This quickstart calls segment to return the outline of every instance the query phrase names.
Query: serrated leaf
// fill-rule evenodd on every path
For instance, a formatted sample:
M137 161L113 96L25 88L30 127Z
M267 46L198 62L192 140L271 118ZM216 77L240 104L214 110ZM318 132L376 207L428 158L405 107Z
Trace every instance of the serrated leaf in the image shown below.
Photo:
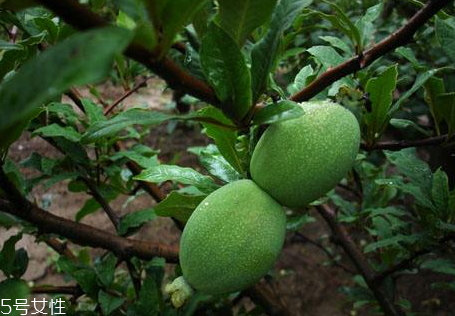
M371 79L367 82L365 90L369 95L372 105L372 111L364 116L365 118L365 122L368 127L368 138L371 142L375 139L383 132L387 125L389 117L389 110L392 104L393 97L393 92L396 88L398 72L397 69L397 65L393 65L387 69L377 77Z
M199 204L206 196L204 195L199 196L193 195L187 195L172 191L166 198L155 207L155 211L157 215L167 217L172 217L178 220L186 222L194 210Z
M157 165L142 171L139 175L135 176L134 179L137 180L155 183L160 183L166 181L175 181L175 182L194 186L201 190L201 191L209 193L215 190L218 186L214 182L212 178L204 175L191 168L186 167L182 167L174 165Z
M135 229L150 221L154 219L157 215L153 209L146 209L127 214L121 220L118 227L118 233L123 236L128 234L131 229Z
M201 65L207 79L216 92L217 96L222 103L223 111L233 118L240 121L246 114L252 105L251 86L251 76L244 57L237 43L223 30L213 21L209 26L207 32L202 40L200 53Z
M121 306L122 306L125 301L125 298L121 297L117 297L107 293L101 290L98 295L98 301L101 307L104 316L105 315L110 315L110 314Z
M20 316L23 312L15 308L16 300L28 299L30 291L25 281L16 279L8 279L0 282L0 313L11 316ZM1 299L5 299L1 305Z
M441 18L436 18L436 34L442 49L449 58L455 63L455 18L451 17L443 21Z
M72 142L79 142L83 136L71 126L62 126L55 123L50 125L44 126L33 131L32 135L40 135L44 137L62 137Z
M253 124L257 125L266 124L270 124L284 121L292 119L297 118L305 114L303 109L298 103L291 101L286 100L268 105L260 110L254 115L253 120Z
M270 17L277 2L277 0L218 0L219 8L219 18L220 26L233 37L236 42L241 45L253 30L265 23Z
M76 34L52 47L23 65L10 80L4 82L0 87L0 127L0 143L4 142L5 131L14 126L29 120L38 113L40 107L51 98L63 92L72 86L99 81L107 75L111 67L114 56L122 51L130 41L130 33L123 29L108 27Z
M267 33L259 42L255 44L251 53L252 65L251 64L253 103L255 103L258 98L264 91L269 74L274 66L278 56L283 36L285 30L290 27L292 23L301 11L312 3L312 0L281 0L275 8L270 25Z

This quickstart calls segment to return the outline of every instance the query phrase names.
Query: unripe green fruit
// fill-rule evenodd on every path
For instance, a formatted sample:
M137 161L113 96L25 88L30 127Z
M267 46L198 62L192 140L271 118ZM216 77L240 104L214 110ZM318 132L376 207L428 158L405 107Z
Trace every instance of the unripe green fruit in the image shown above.
M301 103L306 114L300 117L270 125L260 139L254 151L251 162L250 170L252 178L258 185L283 205L296 208L304 206L327 193L331 189L342 179L351 168L359 149L360 137L359 125L355 117L351 112L339 105L326 101Z
M223 294L241 290L255 283L272 267L280 252L285 238L286 221L285 214L281 206L251 180L240 180L224 186L212 193L200 203L189 219L182 234L180 245L180 262L184 278L192 287L207 294Z

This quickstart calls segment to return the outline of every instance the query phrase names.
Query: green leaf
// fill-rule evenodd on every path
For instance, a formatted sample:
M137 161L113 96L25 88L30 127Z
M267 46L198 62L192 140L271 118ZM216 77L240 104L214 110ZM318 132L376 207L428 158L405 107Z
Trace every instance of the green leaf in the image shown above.
M329 4L336 13L337 14L333 16L337 19L335 24L332 19L331 22L347 35L350 38L356 48L357 47L361 52L363 49L362 42L360 33L358 28L354 25L346 14L344 10L335 3L326 1L323 1Z
M11 215L0 211L0 226L5 228L8 229L19 223L19 221Z
M354 24L359 33L359 37L361 40L358 52L362 50L369 44L374 41L374 34L376 30L373 24L374 21L379 18L383 8L383 3L379 3L371 7L369 7L365 14Z
M103 111L102 107L96 104L91 100L86 98L82 98L81 101L84 108L87 119L89 124L93 124L102 121L106 121L107 119L103 112Z
M270 124L284 121L300 117L305 113L302 107L298 103L291 101L285 100L277 103L270 104L260 110L254 115L253 120L253 124L259 125L264 124Z
M139 175L135 176L134 179L137 180L155 183L160 183L166 181L175 181L175 182L194 186L203 191L209 193L217 189L218 186L215 184L212 178L204 175L191 168L177 166L175 165L157 165L142 171Z
M441 18L436 18L436 34L442 49L449 58L455 63L455 20L452 16L451 18L445 20L439 19Z
M392 116L401 106L405 101L419 89L432 77L437 73L446 68L437 68L439 69L435 69L429 70L419 74L416 79L414 84L411 88L401 95L401 96L395 103L389 112L389 116Z
M18 241L22 239L22 233L18 233L20 234L14 235L9 238L4 242L3 247L0 253L0 268L7 277L14 275L16 253L15 246Z
M112 253L108 253L108 254L104 256L100 259L95 262L95 270L97 274L98 278L102 285L109 287L111 286L114 280L115 271L118 259Z
M23 312L15 308L16 300L21 299L28 299L30 291L25 281L14 279L7 279L0 283L0 312L3 314L7 314L10 316L20 316ZM1 303L3 298L4 300L2 305Z
M157 215L153 209L146 209L138 211L131 213L124 216L121 220L118 227L118 233L123 236L128 235L132 229L136 229L146 223L156 218L156 214Z
M277 2L277 0L218 0L219 8L219 19L220 25L225 31L229 33L236 42L241 45L250 34L258 27L267 22L270 17Z
M455 275L455 264L453 261L445 259L431 259L433 260L428 260L422 263L420 266L421 269L427 269L431 270L435 272L447 274L451 275Z
M110 155L109 159L113 161L117 161L123 158L133 161L140 165L143 168L148 168L159 164L158 157L157 158L158 151L156 151L147 146L138 144L129 150L123 150Z
M398 171L408 177L412 184L421 188L423 192L427 195L431 195L432 181L432 173L428 165L423 161L416 156L416 152L415 148L409 148L398 151L386 151L384 152L389 160L397 167Z
M397 65L393 65L387 69L378 77L370 79L367 83L365 89L368 94L372 104L372 112L365 115L365 122L368 127L368 138L371 142L378 137L383 132L387 125L389 117L388 114L390 108L392 104L393 92L396 88L398 72L397 69Z
M369 244L364 248L364 252L367 253L377 250L377 249L390 247L397 248L401 248L405 246L411 245L419 241L420 236L414 235L405 235L399 234L397 235L392 237L379 240L380 241L373 242Z
M390 125L391 125L396 128L401 129L411 128L426 136L431 136L432 132L423 128L416 123L410 120L404 119L398 119L392 118L390 121Z
M33 131L32 135L40 135L44 137L62 137L70 141L75 142L79 142L81 139L82 135L72 127L70 126L62 126L55 123L50 125L44 126Z
M160 112L147 110L139 108L132 108L117 115L111 119L106 121L99 121L91 125L83 136L82 142L87 143L91 143L107 137L111 137L128 127L135 125L153 125L160 124L168 120L175 118L175 116L168 115Z
M158 216L168 217L172 217L178 220L186 222L191 215L194 210L206 196L204 195L198 196L181 194L173 190L168 196L155 207L155 211Z
M109 27L76 34L64 41L50 48L38 56L24 64L10 80L4 81L0 87L0 127L0 143L3 143L5 132L12 127L29 120L39 112L39 108L51 98L65 91L71 86L95 82L101 80L109 73L114 56L122 51L130 41L130 33L122 29Z
M455 92L450 92L452 93L446 93L442 94L437 97L437 102L439 105L439 110L441 114L441 115L446 122L448 126L448 131L449 137L454 134L455 130Z
M101 307L102 311L104 315L110 315L110 314L121 306L122 306L125 301L125 298L121 297L117 297L107 293L101 290L98 295L98 301Z
M353 51L352 50L346 43L343 39L333 36L320 36L321 39L329 43L332 47L340 49L340 50L349 55L352 55Z
M255 44L251 53L252 65L251 64L253 103L254 103L258 100L259 96L264 92L269 74L272 70L278 57L280 48L285 30L289 28L294 20L303 9L305 7L310 5L313 1L311 0L281 0L275 8L270 25L266 34L259 42Z
M192 152L198 156L201 163L207 170L211 174L215 176L221 180L228 183L238 180L241 178L240 174L231 166L221 154L217 146L210 144L206 147L197 147L189 148L188 151Z
M200 54L202 68L209 82L215 91L222 104L223 111L236 120L241 120L246 114L252 105L251 86L251 76L244 57L237 43L222 29L214 22L209 25L207 32L202 40Z
M159 44L161 55L164 56L164 55L173 43L175 35L188 23L193 15L205 4L207 0L174 0L170 1L158 1L164 3L157 5L162 8L160 19L163 24L162 27L162 39Z
M438 97L444 93L445 93L445 89L444 80L435 76L429 77L424 86L425 92L424 96L425 102L429 105L430 111L434 121L437 133L440 134L440 124L443 120L443 114L441 113L440 106L438 102Z
M296 76L293 83L289 86L288 87L288 91L292 94L293 94L299 91L304 88L307 84L307 80L312 76L314 71L311 65L307 65L300 70Z
M439 168L433 175L433 180L431 192L432 199L437 211L439 212L440 218L444 221L448 221L450 214L448 210L449 204L448 206L449 200L449 184L447 174Z
M223 156L229 163L239 174L243 175L245 172L245 167L243 164L239 154L236 149L237 132L232 130L227 130L219 126L211 124L203 124L205 128L205 132L207 136L213 139L220 152ZM201 115L205 115L218 121L224 124L230 124L230 121L224 116L222 112L217 109L213 108L206 108L201 110Z

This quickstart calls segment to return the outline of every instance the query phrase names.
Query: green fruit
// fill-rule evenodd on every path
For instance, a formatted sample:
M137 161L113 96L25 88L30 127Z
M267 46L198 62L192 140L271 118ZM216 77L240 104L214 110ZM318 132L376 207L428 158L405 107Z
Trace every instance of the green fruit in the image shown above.
M180 262L184 278L193 288L208 294L223 294L241 290L255 283L272 267L280 252L285 238L286 218L281 206L251 180L240 180L224 186L212 193L200 203L189 219L182 234L180 245Z
M250 170L252 178L258 185L283 205L296 208L304 206L325 194L337 184L351 168L359 148L360 134L358 122L351 112L339 105L326 101L301 103L306 114L298 118L270 125L260 139L254 151L251 162Z

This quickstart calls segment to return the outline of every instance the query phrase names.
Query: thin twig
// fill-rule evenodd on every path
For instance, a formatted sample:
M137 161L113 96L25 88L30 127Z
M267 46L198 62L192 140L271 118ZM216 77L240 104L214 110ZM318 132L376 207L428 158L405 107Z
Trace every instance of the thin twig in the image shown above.
M413 39L414 34L442 8L453 2L453 0L429 0L422 9L417 12L405 25L391 35L361 54L337 66L326 71L302 90L291 96L290 99L297 102L301 102L309 100L338 80L346 76L354 73L368 66L375 60L401 46L405 45Z
M436 136L418 140L407 140L391 141L387 141L379 142L370 146L363 142L362 141L361 148L367 151L378 150L400 150L405 148L416 147L422 147L439 145L449 141L448 134L443 134L445 135Z
M359 271L381 307L387 316L405 316L405 313L391 301L381 286L375 282L375 272L368 262L366 258L357 246L343 225L339 224L336 218L336 215L333 209L326 205L316 206L319 212L331 229L340 245Z
M346 272L352 275L356 274L357 272L339 262L331 252L325 247L320 243L313 240L302 234L303 233L296 232L292 238L291 242L299 242L308 243L323 251L330 260L332 264L340 268Z
M124 100L130 96L141 88L147 86L147 81L152 77L150 76L143 79L131 89L125 93L116 100L104 110L104 115L107 115L117 106Z

